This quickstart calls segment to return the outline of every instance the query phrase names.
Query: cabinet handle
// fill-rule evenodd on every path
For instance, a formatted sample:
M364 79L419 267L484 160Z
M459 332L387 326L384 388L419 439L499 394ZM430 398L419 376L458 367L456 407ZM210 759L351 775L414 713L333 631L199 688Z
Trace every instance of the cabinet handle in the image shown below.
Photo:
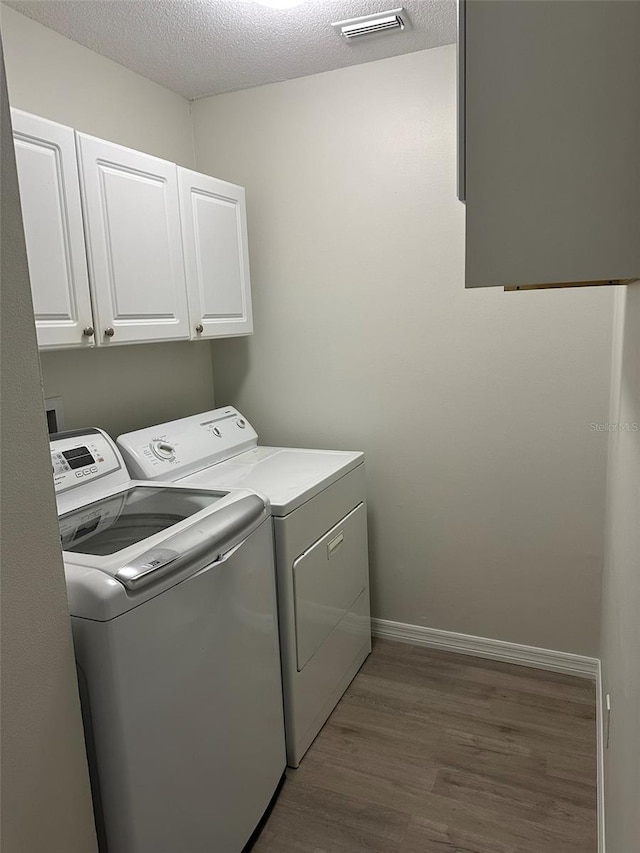
M82 335L86 337L92 337L94 334L94 328L90 326L88 326L83 329Z
M115 335L115 330L111 327L107 327L104 331L104 335L107 337L111 338Z
M328 543L327 548L327 559L331 559L331 558L336 552L340 550L344 542L344 532L342 531Z
M201 324L199 324L195 326L195 329L196 333L201 334L203 333L204 329L203 325Z

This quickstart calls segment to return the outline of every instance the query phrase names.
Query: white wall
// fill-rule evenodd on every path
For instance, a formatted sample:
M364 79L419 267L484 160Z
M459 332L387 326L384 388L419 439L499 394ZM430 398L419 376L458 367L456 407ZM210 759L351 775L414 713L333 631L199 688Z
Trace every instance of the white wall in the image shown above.
M4 853L92 853L96 846L65 587L51 469L42 400L41 384L4 73L0 56L1 114L1 288L1 429L2 485L0 515L2 524L1 609L2 634L1 657L2 685L2 821L0 846Z
M217 342L213 347L217 403L234 403L253 420L265 442L365 450L367 454L374 614L383 618L587 654L598 652L603 546L606 437L588 425L607 420L611 334L612 293L604 288L505 294L502 290L463 291L463 209L455 196L455 49L450 46L194 102L193 113L197 168L246 186L256 334L252 338Z
M637 748L640 729L640 529L640 282L620 293L615 328L615 350L613 372L613 390L610 423L612 428L610 446L606 550L604 582L602 638L603 691L611 695L612 712L609 750L605 753L607 853L629 853L640 849L640 761Z
M87 132L176 162L187 167L193 167L193 146L189 101L25 17L1 5L1 19L11 105ZM208 344L169 343L77 352L69 351L41 354L46 396L63 396L67 427L100 426L114 433L213 407L213 384Z

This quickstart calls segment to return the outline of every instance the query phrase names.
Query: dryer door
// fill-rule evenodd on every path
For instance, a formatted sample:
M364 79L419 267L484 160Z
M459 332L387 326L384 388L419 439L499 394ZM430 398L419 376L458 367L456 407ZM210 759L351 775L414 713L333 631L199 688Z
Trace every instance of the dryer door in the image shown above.
M368 571L366 512L365 506L361 503L293 562L293 569L296 633L297 668L300 672L324 641L352 607L367 585Z

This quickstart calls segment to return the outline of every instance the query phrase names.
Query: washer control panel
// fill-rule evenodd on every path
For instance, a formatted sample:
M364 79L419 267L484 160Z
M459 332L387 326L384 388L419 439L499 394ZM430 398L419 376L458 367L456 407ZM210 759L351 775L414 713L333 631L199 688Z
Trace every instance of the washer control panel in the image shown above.
M55 489L57 493L94 480L121 468L121 464L117 452L107 437L98 430L84 430L80 432L59 433L50 440L50 449Z

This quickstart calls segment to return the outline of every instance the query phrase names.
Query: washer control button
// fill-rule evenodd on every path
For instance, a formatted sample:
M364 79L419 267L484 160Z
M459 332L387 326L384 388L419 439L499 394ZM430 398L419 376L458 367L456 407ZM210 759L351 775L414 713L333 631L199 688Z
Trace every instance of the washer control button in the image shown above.
M244 419L240 418L236 420L236 424L239 428L244 429L246 426L246 422Z

